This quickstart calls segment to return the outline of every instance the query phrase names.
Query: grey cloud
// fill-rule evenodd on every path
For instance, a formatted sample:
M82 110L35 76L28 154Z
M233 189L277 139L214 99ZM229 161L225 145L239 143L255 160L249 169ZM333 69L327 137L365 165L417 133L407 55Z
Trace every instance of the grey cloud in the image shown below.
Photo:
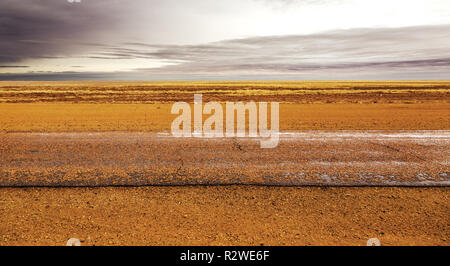
M269 36L227 40L199 45L156 45L136 42L102 47L102 51L90 56L91 58L108 59L127 59L140 58L170 62L174 64L163 67L147 69L137 68L132 72L96 73L85 73L81 72L41 74L32 73L28 76L15 75L9 78L38 79L110 79L153 80L172 79L180 80L203 79L399 79L447 79L450 71L450 25L398 28L340 30L307 35ZM9 77L0 75L1 80Z
M27 68L30 66L26 66L12 65L0 65L0 68Z
M196 0L188 1L164 0L83 0L79 3L70 3L66 0L1 0L0 5L0 64L20 62L30 59L75 56L84 56L94 51L106 49L111 44L127 41L139 41L163 42L168 40L172 43L190 42L189 38L181 37L189 30L194 33L188 34L191 36L200 31L196 29L204 24L203 18L209 15L213 16L212 10L218 9L217 14L223 11L216 6L228 6L224 3L219 4L211 1ZM201 38L217 30L210 29L208 34L201 34L195 38ZM117 56L121 55L107 55L106 57ZM230 6L237 5L234 1ZM220 21L215 25L222 25Z
M82 4L71 4L64 0L1 0L0 5L0 69L26 67L28 59L76 58L109 60L110 59L145 59L173 63L164 67L148 69L137 68L133 73L84 73L84 77L97 79L106 77L113 79L124 77L135 79L154 79L162 78L189 79L193 77L252 77L271 78L286 75L301 78L328 77L330 72L345 78L358 71L362 76L373 77L380 75L391 78L397 75L403 77L409 73L423 73L422 78L448 78L448 70L450 66L450 25L423 26L400 28L377 28L338 30L306 35L262 36L227 40L193 45L155 44L161 36L176 35L174 39L183 40L184 29L178 30L180 21L175 21L176 30L167 34L159 26L168 24L172 17L166 18L162 15L155 15L162 10L173 10L167 6L159 7L163 2L172 7L164 1L153 0L149 1L136 0L132 8L144 10L140 14L149 18L140 30L135 32L141 17L132 20L134 24L126 24L127 16L133 16L137 12L129 12L129 7L124 0L82 0ZM262 3L273 2L284 5L303 4L329 4L338 0L282 0L276 1L254 0ZM83 79L83 71L73 73L51 73L47 78L55 79L59 77ZM139 32L147 32L150 39L127 38ZM43 78L44 74L31 73L22 78L33 79ZM0 79L11 77L20 78L20 74L2 74Z
M82 51L88 43L83 43L83 40L87 42L97 39L105 32L110 31L116 23L113 10L120 9L113 4L116 1L98 0L94 1L90 0L85 0L80 4L76 4L63 0L1 0L0 5L0 62L6 63L22 61L31 58L38 58L70 55L78 51Z
M212 74L268 72L276 74L295 74L304 71L321 71L325 70L373 68L387 70L397 68L411 69L416 68L437 68L450 66L450 25L427 26L399 28L339 30L309 35L270 36L228 40L201 45L152 45L135 43L129 44L127 48L110 48L106 54L111 58L144 58L171 61L177 64L155 69L147 69L148 73L178 73L189 74L208 73Z

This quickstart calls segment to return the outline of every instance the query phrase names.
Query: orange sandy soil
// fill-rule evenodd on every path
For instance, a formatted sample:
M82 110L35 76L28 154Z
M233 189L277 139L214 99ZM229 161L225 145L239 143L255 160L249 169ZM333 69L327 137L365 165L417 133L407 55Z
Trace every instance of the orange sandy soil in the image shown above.
M178 116L170 114L172 104L80 104L50 103L4 104L0 103L0 131L7 132L52 132L93 131L97 132L106 131L149 131L154 132L169 131L172 121ZM280 103L280 131L291 130L450 130L450 103L393 104L292 104ZM203 115L204 120L209 116Z
M71 237L79 238L83 245L365 245L369 238L378 237L383 245L449 245L449 188L396 188L286 187L222 186L196 186L192 187L68 188L0 188L0 245L63 245Z
M0 245L63 245L71 237L79 237L84 245L262 245L365 245L368 238L378 237L384 245L449 245L449 187L433 188L376 187L292 187L250 186L202 186L170 187L147 187L61 188L6 187L0 188ZM169 113L171 104L175 101L193 102L193 93L203 93L203 101L280 101L280 130L450 130L450 81L374 82L357 82L0 82L0 132L132 131L148 131L157 132L168 130L174 116Z

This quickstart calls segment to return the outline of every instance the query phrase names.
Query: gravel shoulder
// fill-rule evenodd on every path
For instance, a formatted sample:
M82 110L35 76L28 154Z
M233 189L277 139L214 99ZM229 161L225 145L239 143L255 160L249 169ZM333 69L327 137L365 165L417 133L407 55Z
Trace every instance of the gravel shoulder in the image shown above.
M164 187L71 188L0 188L0 245L63 245L71 237L79 238L83 245L365 245L369 238L378 237L383 245L449 245L449 206L449 187L438 188L360 187L302 187L238 186L202 186Z

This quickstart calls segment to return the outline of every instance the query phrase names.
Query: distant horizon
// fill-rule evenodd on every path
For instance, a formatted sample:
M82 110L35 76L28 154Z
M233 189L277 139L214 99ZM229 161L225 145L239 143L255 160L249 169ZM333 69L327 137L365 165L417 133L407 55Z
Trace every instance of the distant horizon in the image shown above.
M437 82L450 82L450 79L427 79L429 80L422 79L414 80L416 79L406 80L408 79L400 80L385 80L381 79L377 80L362 80L354 79L344 80L346 79L338 80L298 80L293 79L289 80L285 79L273 80L236 80L226 80L212 79L208 80L204 79L180 80L119 80L121 79L113 80L105 80L101 79L93 80L86 79L74 80L43 80L25 80L21 79L11 80L6 80L0 79L0 82L116 82L131 83L135 82L139 83L146 82L158 83L159 82L163 83L174 82L193 82L191 83L200 82L212 82L210 83L219 82L234 82L238 83L240 82L244 83L251 82L268 82L266 83L275 82L338 82L343 83L347 82L351 83L354 82L375 82L373 83L382 82Z

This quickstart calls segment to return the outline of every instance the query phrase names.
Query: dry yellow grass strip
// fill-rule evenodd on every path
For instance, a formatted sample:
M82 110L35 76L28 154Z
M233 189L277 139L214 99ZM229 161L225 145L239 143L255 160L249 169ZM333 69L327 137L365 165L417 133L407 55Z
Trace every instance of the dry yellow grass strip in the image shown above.
M358 82L310 82L306 81L286 82L231 82L225 81L223 82L0 82L0 102L13 103L36 102L102 103L153 103L183 101L192 101L194 93L203 93L206 100L227 101L274 101L296 103L416 103L447 102L450 94L450 81L427 81L397 82L393 81L373 82L364 81Z

